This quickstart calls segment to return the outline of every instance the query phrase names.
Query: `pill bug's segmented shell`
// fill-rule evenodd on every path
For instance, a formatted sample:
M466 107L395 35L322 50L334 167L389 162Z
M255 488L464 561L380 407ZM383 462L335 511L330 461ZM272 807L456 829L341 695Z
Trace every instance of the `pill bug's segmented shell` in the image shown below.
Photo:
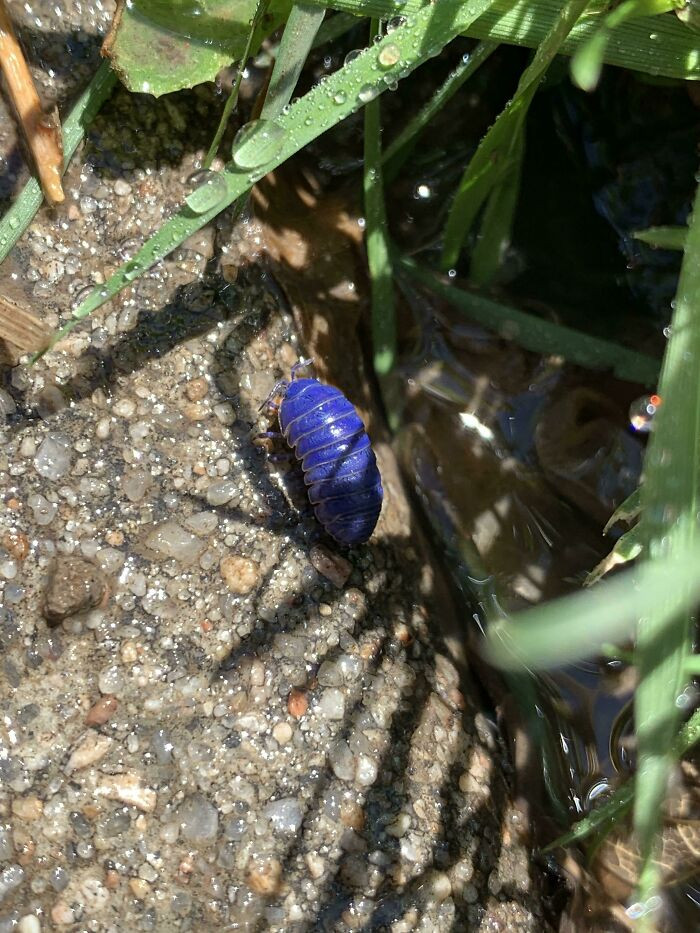
M368 540L377 522L382 507L383 491L375 456L363 423L353 406L338 389L310 378L292 380L279 407L279 428L301 462L309 497L317 518L329 534L342 544L355 545Z

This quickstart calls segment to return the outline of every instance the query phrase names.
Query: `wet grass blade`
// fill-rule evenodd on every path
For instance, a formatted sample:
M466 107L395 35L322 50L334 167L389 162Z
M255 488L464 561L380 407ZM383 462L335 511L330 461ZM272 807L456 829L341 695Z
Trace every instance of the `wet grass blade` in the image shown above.
M498 47L497 43L481 42L466 56L459 63L420 111L408 121L399 133L385 149L383 154L384 176L387 181L393 179L410 154L419 136L425 129L431 120Z
M647 560L588 590L572 594L515 615L510 621L499 621L490 627L487 639L487 653L496 665L505 669L518 669L524 666L535 669L542 669L598 654L603 643L615 643L633 637L641 617L653 618L657 624L656 655L660 654L660 644L673 632L678 615L687 604L688 598L700 598L700 577L697 573L700 551L699 542L680 556L669 559ZM673 742L679 710L673 716L667 706L660 712L658 698L655 720L666 730L669 741ZM670 535L680 540L685 536L676 529Z
M396 354L396 330L394 298L393 273L387 238L387 222L383 189L380 100L376 98L366 105L364 116L364 160L363 181L367 256L371 282L371 312L374 370L381 377L393 370ZM379 21L370 20L370 40L379 32Z
M265 127L259 126L255 134L234 155L234 160L218 176L220 194L215 202L197 212L186 204L154 234L148 239L134 257L119 268L103 285L96 287L73 312L74 317L53 337L52 346L69 332L82 320L108 301L244 194L259 180L320 135L407 75L463 30L490 5L491 0L468 0L464 3L446 2L426 7L375 45L367 49L297 101L274 121L265 121ZM209 185L212 192L217 190L216 185Z
M679 566L700 547L700 531L697 518L700 502L699 470L700 458L700 190L699 186L688 230L671 329L658 388L663 404L658 410L645 456L640 527L647 539L650 558L656 563L672 562ZM667 784L675 758L674 738L680 722L681 708L676 702L688 680L686 664L692 652L691 613L698 594L693 580L678 580L678 589L669 581L664 604L641 612L635 655L640 680L635 697L635 717L639 762L636 780L634 822L642 857L638 896L643 905L655 894L659 879L654 855Z
M295 4L292 8L283 33L262 111L262 116L270 120L278 116L290 101L303 67L325 15L325 9L307 4Z
M505 252L511 241L512 228L520 187L521 170L525 146L524 132L518 132L514 140L514 149L512 161L504 178L496 187L488 199L480 227L479 236L472 251L470 267L470 281L477 286L484 286L490 283L500 268Z
M566 37L588 4L589 0L567 0L551 30L538 48L530 64L521 76L516 92L482 140L465 170L447 218L441 264L445 271L455 266L464 240L497 182L497 172L503 165L514 161L523 144L521 136L527 111L540 82L553 58L560 49Z
M625 0L603 18L602 22L595 32L576 52L571 61L571 73L573 81L583 90L592 91L597 85L603 65L605 52L615 30L624 23L637 18L655 16L673 10L674 4L668 0Z
M62 127L64 159L64 171L69 163L102 105L111 92L116 82L116 77L107 62L102 62L88 86L78 99ZM28 227L43 201L43 196L40 185L35 178L31 178L0 221L0 263L4 260L12 248Z
M400 265L409 275L458 309L472 320L533 352L559 355L576 364L594 370L612 370L619 378L655 386L660 364L657 360L610 342L584 334L574 329L550 322L474 293L461 289L437 274L420 266L413 259L401 258Z
M676 16L664 15L630 20L615 28L602 56L605 63L656 76L685 80L700 80L700 58L698 54L697 33L683 25ZM474 38L537 48L549 33L562 9L565 0L498 0L464 30L464 34ZM571 55L594 35L611 4L608 0L593 0L562 45L560 51L563 55ZM371 16L385 20L396 13L395 0L332 0L328 2L318 0L320 5L361 16ZM400 13L407 15L414 12L424 5L423 0L407 0Z
M657 227L650 227L645 230L637 231L632 234L633 238L656 248L682 251L685 246L687 235L687 227L673 226L661 226Z

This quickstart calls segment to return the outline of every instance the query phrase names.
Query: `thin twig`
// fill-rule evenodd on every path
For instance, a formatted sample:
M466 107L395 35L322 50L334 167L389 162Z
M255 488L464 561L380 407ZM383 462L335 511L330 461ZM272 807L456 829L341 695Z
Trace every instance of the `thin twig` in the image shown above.
M19 44L4 0L0 0L0 64L6 79L8 91L17 112L21 127L27 141L46 199L53 204L63 202L64 196L61 180L63 164L62 142L59 123L55 115L44 112L21 48Z

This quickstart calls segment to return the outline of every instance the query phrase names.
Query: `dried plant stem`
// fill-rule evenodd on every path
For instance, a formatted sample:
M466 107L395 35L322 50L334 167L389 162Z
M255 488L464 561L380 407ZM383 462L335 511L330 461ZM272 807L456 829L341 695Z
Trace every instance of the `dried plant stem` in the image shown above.
M22 129L31 153L46 199L55 204L65 200L61 179L63 165L63 158L60 129L57 119L48 114L44 113L28 67L17 38L4 0L0 0L0 65L5 76L9 94L16 109Z

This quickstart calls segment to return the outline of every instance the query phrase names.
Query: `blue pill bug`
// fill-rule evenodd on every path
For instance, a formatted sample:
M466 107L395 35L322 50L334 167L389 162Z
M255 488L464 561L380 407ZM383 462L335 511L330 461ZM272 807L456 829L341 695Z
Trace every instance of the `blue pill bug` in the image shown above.
M347 547L368 541L376 525L382 508L383 490L375 455L364 425L355 408L338 388L325 384L314 378L301 378L297 376L299 370L309 365L310 361L302 360L292 368L290 381L279 382L263 405L277 411L281 434L300 461L309 498L317 518L329 535ZM279 405L272 400L281 395ZM267 432L267 436L275 436L273 432Z

